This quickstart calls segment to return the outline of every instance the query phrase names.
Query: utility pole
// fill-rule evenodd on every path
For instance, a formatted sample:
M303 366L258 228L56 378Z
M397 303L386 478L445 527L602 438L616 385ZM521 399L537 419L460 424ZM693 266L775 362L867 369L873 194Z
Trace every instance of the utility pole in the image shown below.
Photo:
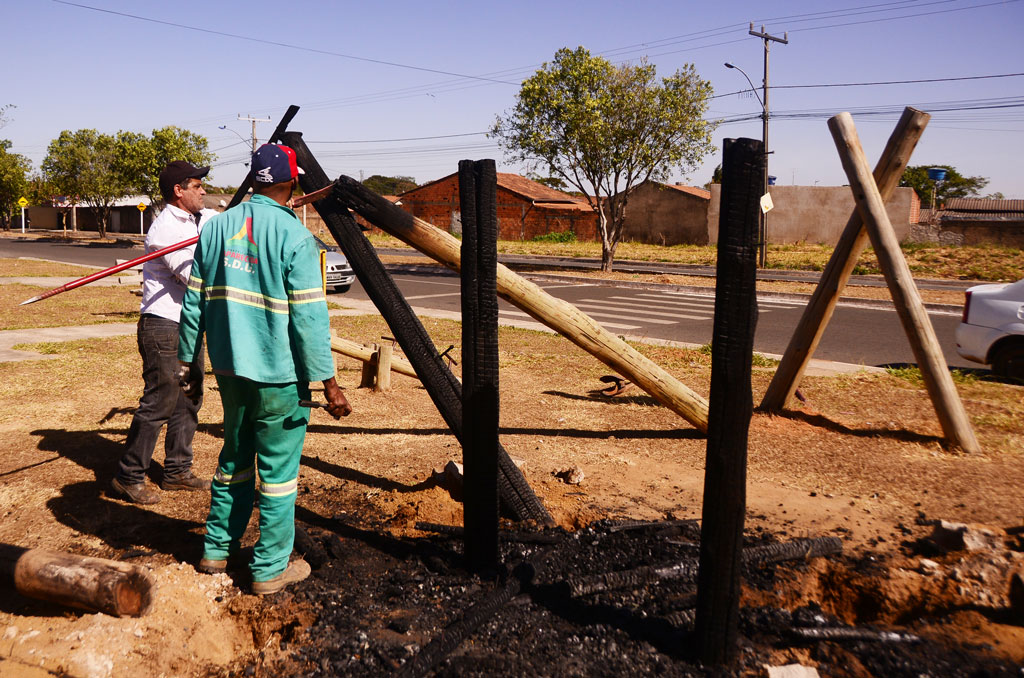
M763 195L767 195L769 191L769 173L767 156L771 153L768 142L769 122L769 62L770 42L777 42L788 45L788 32L785 32L783 37L773 36L765 32L765 28L762 24L760 32L754 31L754 23L750 21L749 34L764 40L763 108L762 118L763 122L763 145L765 156L763 176ZM767 212L762 209L759 239L759 267L764 269L766 262L767 234Z
M250 121L252 129L251 134L252 152L255 153L257 149L256 126L257 122L271 122L271 118L256 118L249 116L244 117L238 114L237 119L241 121Z

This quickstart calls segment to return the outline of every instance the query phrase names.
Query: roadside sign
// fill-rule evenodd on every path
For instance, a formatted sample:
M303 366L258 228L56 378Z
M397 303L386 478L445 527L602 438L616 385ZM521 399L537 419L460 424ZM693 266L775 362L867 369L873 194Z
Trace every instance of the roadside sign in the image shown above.
M137 205L137 207L140 212L144 212L145 211L147 207L145 203L141 202Z
M17 203L20 207L24 208L24 207L28 206L29 202L28 201L25 197L20 197Z

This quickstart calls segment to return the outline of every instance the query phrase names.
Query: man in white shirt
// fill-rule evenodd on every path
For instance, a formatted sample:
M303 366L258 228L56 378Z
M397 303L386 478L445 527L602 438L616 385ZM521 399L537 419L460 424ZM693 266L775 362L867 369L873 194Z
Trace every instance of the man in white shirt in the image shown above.
M137 333L139 351L143 362L144 391L130 427L125 450L112 483L115 495L134 503L152 504L160 501L161 493L146 486L145 480L161 428L167 424L164 467L160 487L164 490L209 490L210 480L196 477L192 470L192 443L202 399L203 357L200 349L198 360L190 366L190 382L198 382L198 388L191 397L184 394L179 384L177 349L181 305L191 270L195 244L144 263L143 271L143 295ZM218 212L203 208L204 191L201 180L209 171L210 167L196 167L184 161L172 161L161 172L159 184L166 206L151 225L145 241L146 253L195 237L206 220Z

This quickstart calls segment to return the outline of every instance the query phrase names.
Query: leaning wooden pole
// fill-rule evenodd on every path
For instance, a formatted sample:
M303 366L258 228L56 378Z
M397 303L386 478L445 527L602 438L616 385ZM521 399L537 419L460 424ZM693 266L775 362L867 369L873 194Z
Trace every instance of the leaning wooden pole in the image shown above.
M808 303L760 404L760 409L774 411L782 410L794 394L831 318L840 296L850 277L860 255L868 243L868 234L860 215L855 207L812 296ZM927 113L908 107L891 135L873 174L882 199L886 200L892 195L931 116Z
M881 196L872 176L850 113L841 113L827 121L844 169L850 182L858 210L867 227L868 233L906 333L947 440L970 454L981 451L965 410L957 392L939 343L889 219Z
M497 269L497 291L499 295L537 320L561 334L637 385L702 431L707 432L708 402L681 383L665 370L571 304L552 296L499 263ZM414 217L350 177L342 176L335 183L334 195L345 205L373 224L455 271L461 268L460 241L450 234Z
M756 291L759 215L765 157L762 142L751 139L725 139L723 148L722 217L718 239L715 308L712 348L710 416L706 455L697 596L696 635L703 663L717 666L731 661L736 656L741 585L742 545L746 504L746 477L748 434L753 405L751 387L752 352L757 316Z
M146 614L152 606L156 585L147 571L137 566L114 561L40 549L30 549L8 544L0 544L0 585L12 587L24 596L117 616L140 616Z

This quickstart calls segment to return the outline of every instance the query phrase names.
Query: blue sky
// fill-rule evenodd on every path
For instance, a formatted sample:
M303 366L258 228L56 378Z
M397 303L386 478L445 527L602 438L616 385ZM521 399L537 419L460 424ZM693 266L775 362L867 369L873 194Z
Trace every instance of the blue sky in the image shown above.
M94 128L107 133L177 125L205 135L218 156L211 179L216 184L237 184L244 175L251 125L236 116L271 117L274 122L257 124L257 136L265 138L290 103L302 107L294 122L329 175L410 175L422 183L456 171L458 159L494 157L501 171L518 171L483 134L498 115L513 106L519 83L562 48L581 45L616 62L647 56L663 76L690 62L716 90L708 117L728 119L761 113L757 98L733 92L750 88L740 72L722 66L734 62L760 87L763 69L763 42L747 34L748 21L776 36L788 31L789 45L772 44L770 67L771 147L770 171L781 185L839 185L847 183L825 122L829 114L852 111L865 149L873 164L905 104L932 111L934 116L910 164L950 164L965 174L989 177L986 191L1024 199L1024 76L909 84L799 88L791 86L960 78L1024 73L1023 0L859 0L756 2L622 1L603 0L496 3L478 2L232 2L92 0L5 0L3 52L6 84L0 104L14 104L0 135L39 166L49 142L64 129ZM722 124L714 135L718 150L692 171L674 178L698 185L707 182L720 158L722 137L761 137L760 119Z

